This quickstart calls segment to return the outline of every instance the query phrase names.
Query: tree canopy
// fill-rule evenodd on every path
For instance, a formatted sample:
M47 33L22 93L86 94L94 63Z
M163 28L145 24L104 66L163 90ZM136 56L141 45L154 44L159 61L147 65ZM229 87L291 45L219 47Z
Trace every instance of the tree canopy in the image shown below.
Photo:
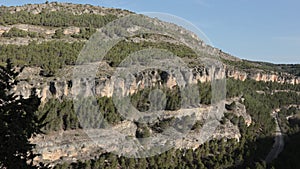
M0 136L0 168L5 168L14 169L21 168L19 169L32 168L38 168L33 165L33 159L38 155L33 152L34 145L29 142L29 139L34 135L41 132L40 130L44 125L43 121L44 121L46 115L40 118L39 118L34 114L40 104L40 100L33 91L29 98L24 98L10 91L18 82L16 79L18 73L16 73L9 59L6 66L0 66Z

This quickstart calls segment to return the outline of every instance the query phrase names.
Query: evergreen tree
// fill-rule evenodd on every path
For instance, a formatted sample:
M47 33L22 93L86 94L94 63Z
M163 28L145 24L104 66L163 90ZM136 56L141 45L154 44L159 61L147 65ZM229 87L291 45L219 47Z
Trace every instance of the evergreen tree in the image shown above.
M12 65L8 59L6 66L0 66L0 137L0 168L18 169L31 168L38 168L33 165L33 158L38 156L32 152L35 145L29 143L29 138L36 134L40 133L40 129L44 124L41 123L44 121L46 115L39 119L36 117L34 112L36 111L40 103L39 98L35 96L35 94L33 91L30 97L26 99L21 96L15 94L11 92L12 88L19 82L15 79L18 75Z

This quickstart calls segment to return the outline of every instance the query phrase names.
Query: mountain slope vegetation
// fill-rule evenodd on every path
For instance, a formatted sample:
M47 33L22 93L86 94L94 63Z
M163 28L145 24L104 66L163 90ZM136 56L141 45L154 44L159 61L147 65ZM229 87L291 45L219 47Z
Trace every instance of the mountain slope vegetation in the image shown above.
M65 161L60 157L60 162L54 163L56 169L75 168L175 168L276 168L294 167L299 168L300 164L295 157L299 154L294 149L299 141L299 130L300 84L294 83L300 76L300 64L276 64L243 60L231 56L217 49L210 51L212 47L206 46L200 56L209 57L219 57L226 68L226 101L231 101L226 106L226 110L220 122L223 125L229 123L238 128L240 136L238 139L226 137L219 139L212 138L196 148L171 149L156 156L138 159L121 157L109 152L101 154L86 160L79 159L75 162ZM64 71L72 68L75 64L79 54L90 37L98 30L112 21L133 13L126 10L114 9L75 4L55 3L28 5L20 7L0 7L0 65L6 66L6 60L10 59L17 69L29 68L40 71L36 78L31 75L25 79L16 79L40 91L45 96L37 111L30 112L40 118L44 118L47 122L41 130L47 134L72 130L79 130L83 128L74 109L74 102L68 97L73 85L71 80ZM189 68L196 70L203 68L202 72L191 72L203 76L209 76L209 71L199 62L197 53L183 43L177 41L166 35L158 34L140 34L135 36L126 38L109 50L103 60L108 68L114 71L129 54L140 50L157 48L169 51L186 61ZM168 79L171 75L155 70L149 74L142 72L144 76L135 78L146 79L155 75L157 71L160 77L167 77L156 82L152 85L140 88L126 97L138 111L147 112L149 108L151 90L159 90L164 92L166 105L163 110L175 112L179 109L182 102L186 102L190 109L199 106L208 107L212 105L211 99L214 93L209 81L197 81L194 85L199 89L190 94L199 94L199 99L186 101L184 96L180 94L178 84L168 88ZM107 125L118 126L125 120L115 104L112 97L104 96L97 96L94 104L97 105L105 123L100 128ZM286 141L291 144L286 146L275 162L266 164L265 159L273 145L276 129L276 124L272 112L278 110L279 123ZM162 129L169 127L177 119L159 119L155 122L140 124L134 121L136 128L135 137L144 138L160 133ZM250 74L260 73L267 76L275 75L283 79L287 77L295 80L290 84L288 80L280 83L275 80L257 80L253 78L237 78L229 77L228 72L236 70ZM243 105L252 121L248 125L243 117L236 114L239 110L238 105ZM97 79L105 79L107 83L113 76L105 71L101 70ZM194 133L203 125L201 121L197 121L191 128ZM64 77L68 83L61 93L58 87ZM81 108L89 104L89 97L82 99ZM96 126L98 122L92 119L89 123ZM23 93L31 87L22 86ZM91 60L95 62L101 61L96 57ZM18 122L13 120L10 125ZM116 34L120 30L114 30Z

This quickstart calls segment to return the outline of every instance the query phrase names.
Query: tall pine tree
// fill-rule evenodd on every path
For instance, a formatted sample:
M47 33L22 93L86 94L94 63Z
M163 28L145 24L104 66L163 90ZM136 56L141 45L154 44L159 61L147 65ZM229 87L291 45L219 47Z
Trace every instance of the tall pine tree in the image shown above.
M6 66L0 66L0 168L16 169L37 168L37 167L33 165L33 158L37 156L37 155L33 153L33 149L36 145L30 144L29 139L36 134L41 133L40 129L44 126L43 122L46 116L46 115L39 119L36 117L35 112L40 104L40 100L33 91L29 98L25 98L12 92L13 87L17 85L18 81L15 79L18 75L13 67L11 62L8 59Z

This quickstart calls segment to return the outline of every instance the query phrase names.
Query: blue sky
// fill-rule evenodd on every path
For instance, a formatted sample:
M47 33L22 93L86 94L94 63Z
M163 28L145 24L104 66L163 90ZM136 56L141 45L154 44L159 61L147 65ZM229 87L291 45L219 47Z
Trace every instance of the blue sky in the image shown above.
M300 63L300 0L207 0L63 0L65 1L56 0L60 2L66 2L81 3L126 9L139 13L146 12L159 12L168 13L183 18L192 23L205 33L215 47L219 48L233 55L244 59L262 61L266 61L274 63ZM9 0L4 2L0 2L0 5L20 5L28 3L42 3L46 0L26 0L11 1Z

